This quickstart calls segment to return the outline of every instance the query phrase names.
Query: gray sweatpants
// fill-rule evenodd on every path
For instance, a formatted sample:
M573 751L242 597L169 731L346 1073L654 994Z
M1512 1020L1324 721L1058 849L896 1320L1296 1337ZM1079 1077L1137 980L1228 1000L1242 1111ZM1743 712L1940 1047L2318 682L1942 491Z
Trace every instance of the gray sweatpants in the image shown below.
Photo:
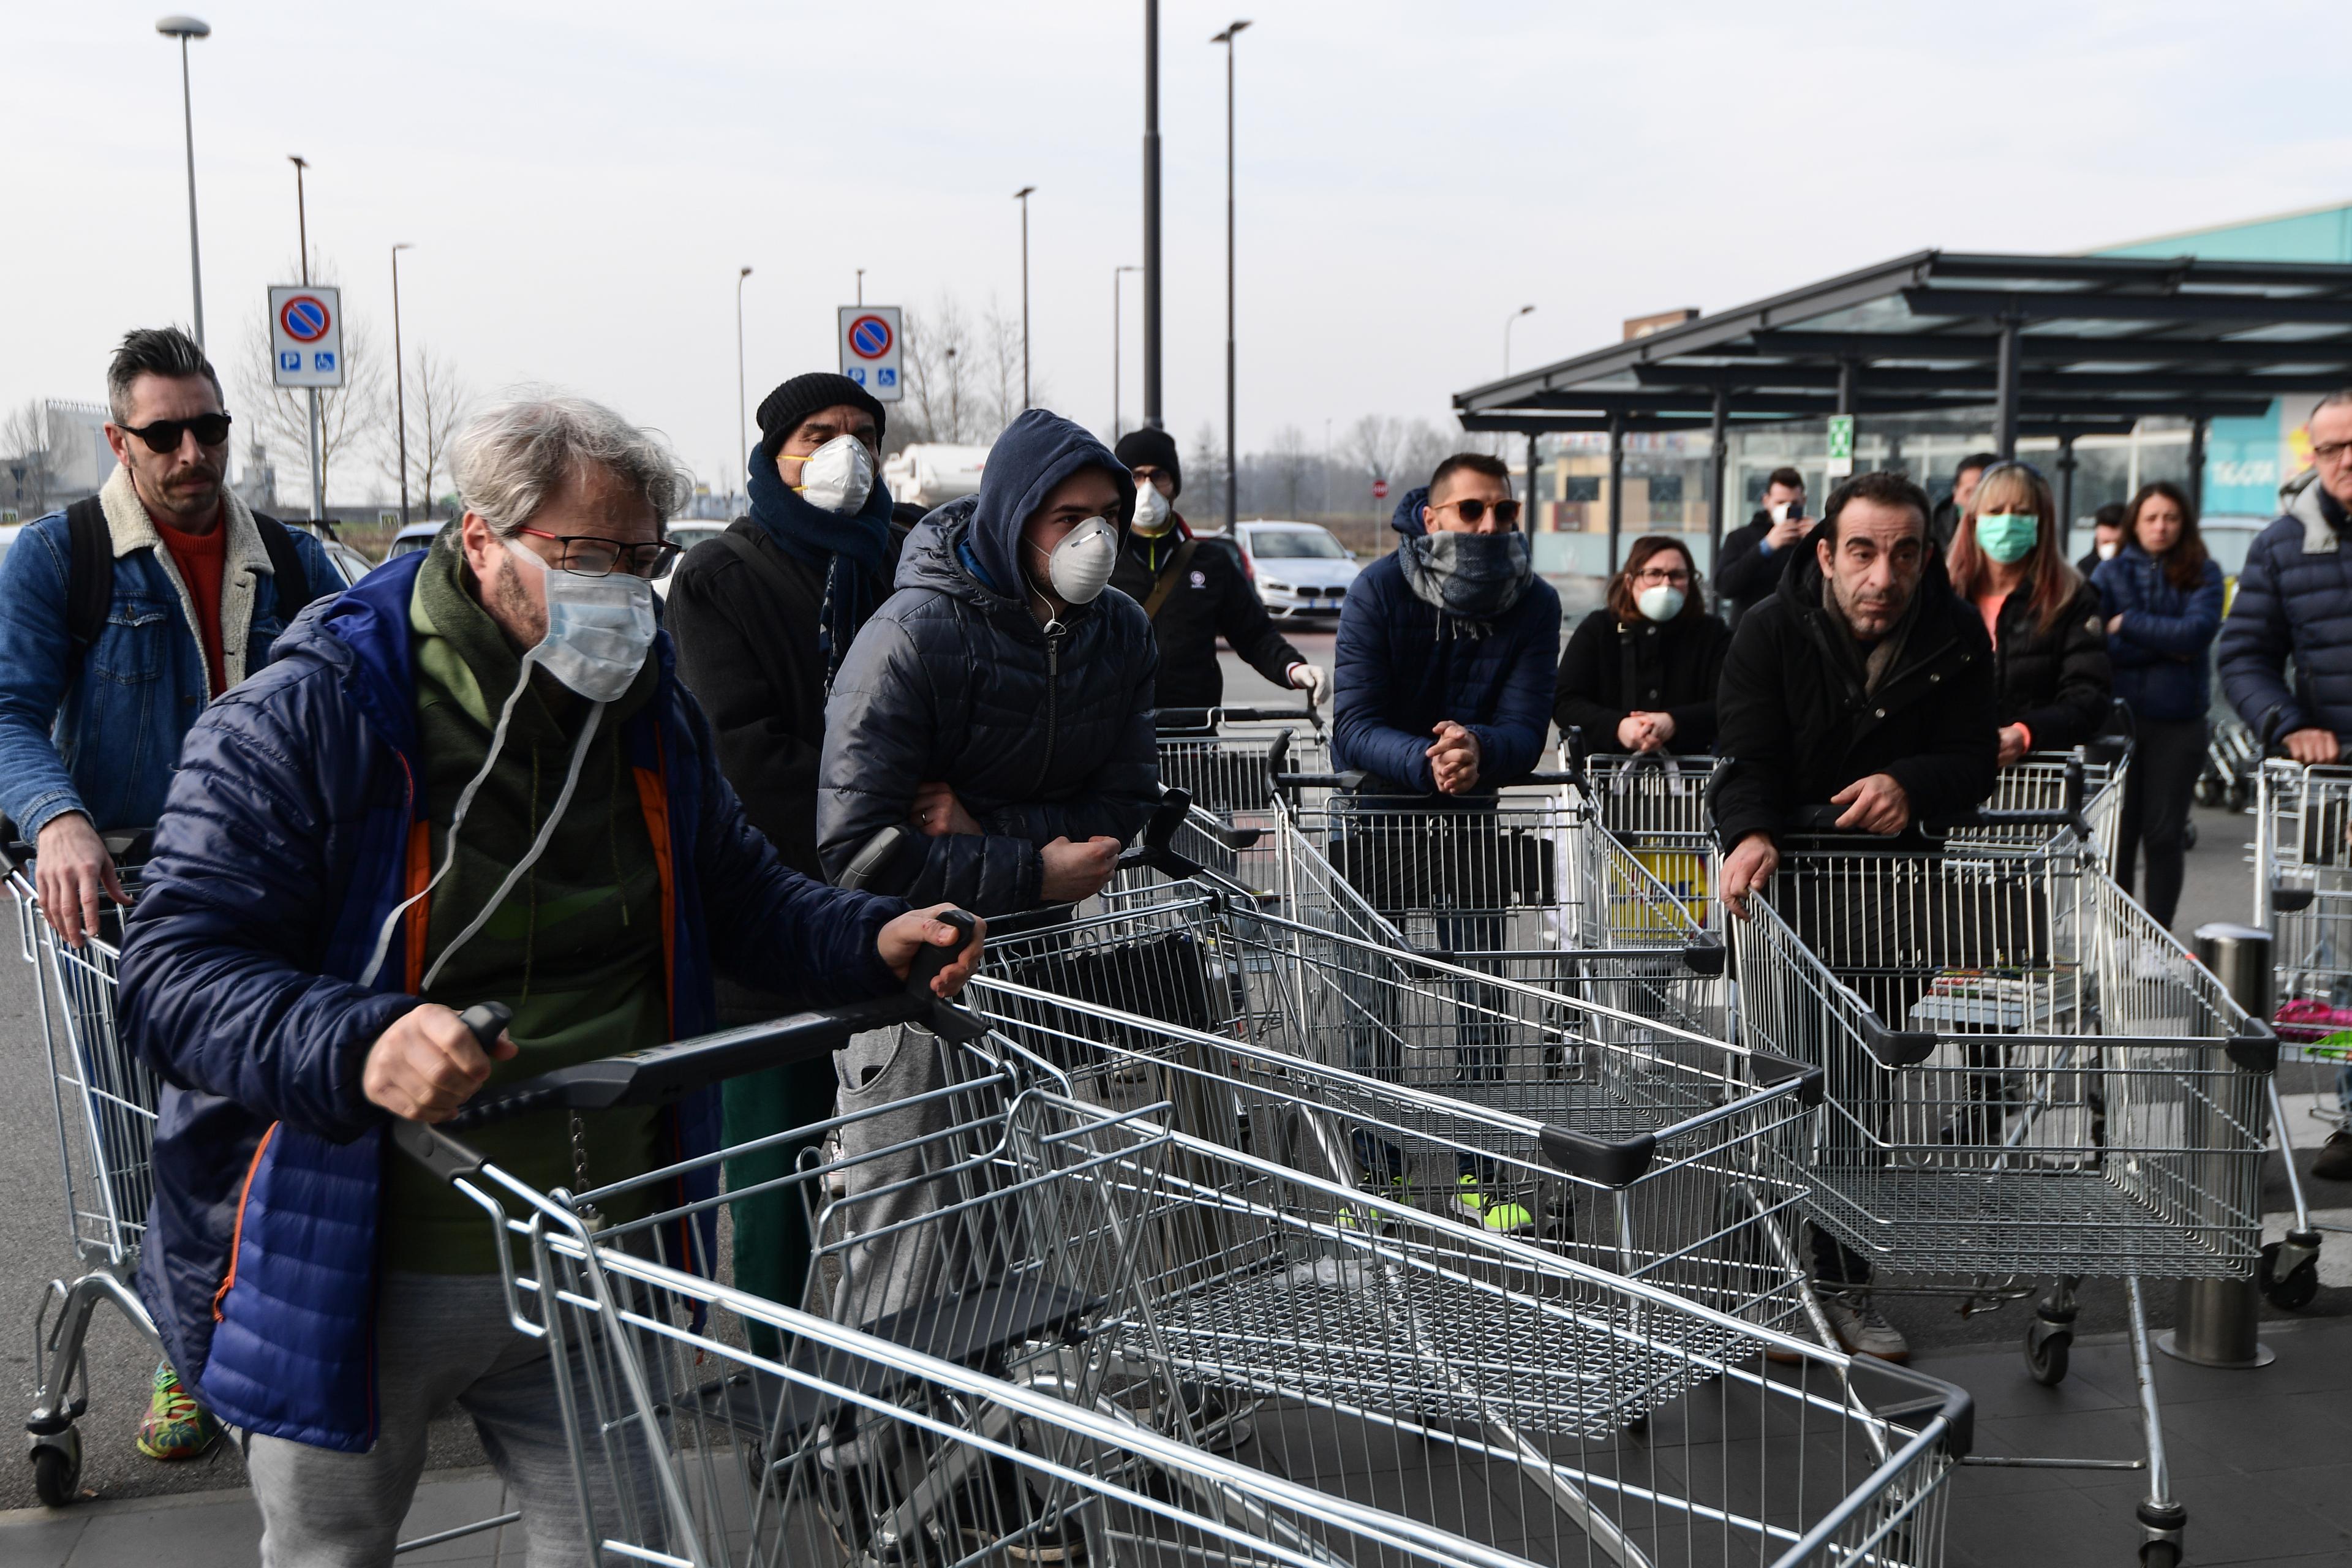
M246 1459L264 1521L262 1568L379 1568L393 1562L395 1542L425 1462L427 1422L453 1404L470 1416L522 1520L516 1527L528 1540L527 1568L593 1563L547 1344L512 1328L498 1276L444 1276L393 1272L380 1282L377 1318L378 1439L367 1453L341 1452L268 1436L250 1436ZM600 1463L587 1469L603 1530L637 1535L659 1525L632 1488L632 1527L621 1524L609 1468ZM589 1402L574 1364L576 1407L587 1417Z

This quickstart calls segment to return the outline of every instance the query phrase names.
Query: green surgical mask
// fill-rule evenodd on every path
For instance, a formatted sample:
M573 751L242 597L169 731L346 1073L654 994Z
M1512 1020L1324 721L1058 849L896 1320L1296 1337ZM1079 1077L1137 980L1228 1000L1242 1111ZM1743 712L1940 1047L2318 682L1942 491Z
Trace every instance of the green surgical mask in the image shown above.
M2021 560L2032 550L2038 538L2039 520L2034 514L2000 513L1979 516L1976 521L1976 537L1979 545L1991 559L2003 564L2011 564Z

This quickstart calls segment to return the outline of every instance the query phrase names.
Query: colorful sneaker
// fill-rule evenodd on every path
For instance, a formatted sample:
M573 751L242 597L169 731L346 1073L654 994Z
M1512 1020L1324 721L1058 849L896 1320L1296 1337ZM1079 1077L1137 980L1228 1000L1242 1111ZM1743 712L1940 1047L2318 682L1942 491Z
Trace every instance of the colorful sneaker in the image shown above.
M139 1452L154 1460L172 1462L198 1458L212 1448L223 1434L221 1425L185 1388L168 1362L159 1363L153 1374L150 1408L135 1439Z
M1475 1220L1488 1234L1507 1236L1524 1234L1536 1229L1536 1216L1523 1205L1506 1197L1490 1197L1483 1193L1478 1174L1465 1172L1459 1178L1454 1202L1456 1207Z

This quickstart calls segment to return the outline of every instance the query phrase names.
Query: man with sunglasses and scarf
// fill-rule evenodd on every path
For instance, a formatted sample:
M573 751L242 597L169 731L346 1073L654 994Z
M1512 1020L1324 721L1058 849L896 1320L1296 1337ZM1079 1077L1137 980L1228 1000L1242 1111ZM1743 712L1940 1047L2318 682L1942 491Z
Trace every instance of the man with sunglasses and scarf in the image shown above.
M27 525L0 566L0 809L36 852L34 877L44 918L66 942L116 938L104 907L130 901L102 835L147 827L158 820L184 734L211 700L268 663L292 607L338 593L342 585L317 540L253 513L224 484L231 425L215 373L194 341L175 329L141 329L126 334L109 366L107 440L121 464L96 498ZM159 1365L137 1447L152 1459L180 1460L203 1455L218 1436L218 1426L184 1390L168 1364ZM296 568L302 582L282 586L279 568ZM87 542L76 550L77 514ZM102 616L93 594L107 587Z

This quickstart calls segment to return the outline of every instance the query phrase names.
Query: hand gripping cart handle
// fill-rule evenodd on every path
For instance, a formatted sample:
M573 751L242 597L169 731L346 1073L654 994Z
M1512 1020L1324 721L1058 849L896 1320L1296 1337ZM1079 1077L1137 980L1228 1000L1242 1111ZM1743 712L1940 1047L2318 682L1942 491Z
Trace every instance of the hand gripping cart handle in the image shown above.
M859 1033L911 1023L954 1040L978 1039L987 1027L976 1016L931 994L932 982L963 948L962 942L952 947L926 943L914 957L905 991L895 996L832 1009L803 1011L777 1019L592 1061L485 1090L439 1125L395 1118L391 1126L395 1143L446 1181L474 1173L483 1160L450 1134L544 1109L593 1110L667 1104L693 1091L755 1070L803 1061L840 1047ZM479 1004L460 1015L487 1051L511 1020L511 1011L500 1004ZM938 917L968 936L976 922L965 910L950 910Z

